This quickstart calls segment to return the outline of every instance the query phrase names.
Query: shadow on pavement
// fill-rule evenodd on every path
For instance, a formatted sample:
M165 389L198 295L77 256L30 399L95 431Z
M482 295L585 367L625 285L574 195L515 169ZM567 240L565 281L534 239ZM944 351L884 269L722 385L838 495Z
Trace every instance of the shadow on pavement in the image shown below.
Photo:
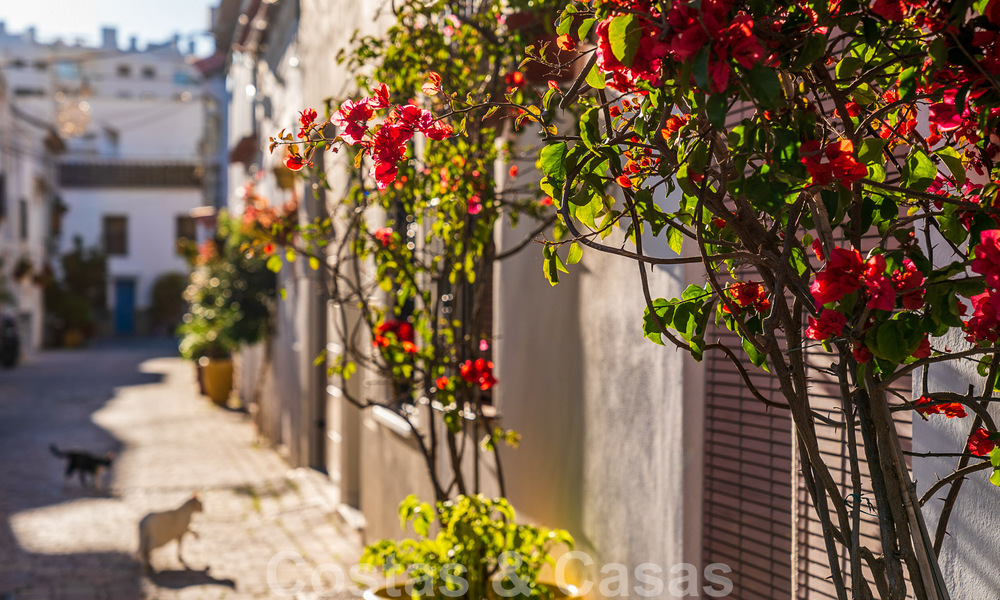
M180 589L194 586L217 585L236 589L236 582L230 579L219 579L212 577L209 573L209 567L203 570L194 570L190 569L180 570L165 570L151 573L149 577L150 581L160 588L173 589Z
M176 355L176 346L168 339L101 343L83 350L46 352L33 357L15 369L0 372L0 599L80 597L134 599L143 597L139 565L133 552L119 550L132 544L123 537L132 533L113 532L112 522L130 519L129 511L120 501L104 493L81 489L77 480L64 482L65 461L50 454L48 444L103 454L111 450L120 455L122 442L94 423L93 415L115 396L116 388L159 383L163 376L139 371L141 363L152 358ZM171 575L167 572L166 585L231 584L200 573Z

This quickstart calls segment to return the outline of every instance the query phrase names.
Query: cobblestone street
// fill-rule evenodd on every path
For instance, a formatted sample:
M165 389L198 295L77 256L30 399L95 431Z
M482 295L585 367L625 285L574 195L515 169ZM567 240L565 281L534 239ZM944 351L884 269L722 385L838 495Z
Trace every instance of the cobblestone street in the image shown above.
M323 580L318 594L310 581L318 565L350 565L360 553L336 512L336 495L325 476L312 471L290 469L276 452L256 444L251 426L244 414L218 408L197 394L192 365L174 357L170 343L141 341L109 344L86 350L45 353L10 371L0 371L0 600L77 599L273 598L281 595L268 584L268 564L274 556L285 551L304 560L284 560L272 579L286 590L301 582L304 590L297 597L354 597L348 591L323 595ZM177 560L174 542L152 553L153 576L142 578L135 552L138 544L137 524L145 513L177 508L197 490L205 508L194 516L192 527L199 537L185 537L184 554L189 570ZM65 461L50 454L49 444L102 454L113 450L117 456L103 493L84 490L77 479L64 482Z

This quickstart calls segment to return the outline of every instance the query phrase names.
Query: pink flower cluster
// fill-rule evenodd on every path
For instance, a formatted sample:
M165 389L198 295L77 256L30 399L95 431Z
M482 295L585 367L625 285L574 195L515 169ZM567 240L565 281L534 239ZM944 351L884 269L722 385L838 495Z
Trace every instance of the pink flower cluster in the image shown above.
M373 97L367 97L357 102L346 101L333 117L332 122L343 129L340 137L349 145L361 145L363 154L369 154L374 161L369 173L376 181L379 190L384 190L396 179L399 163L405 159L407 144L418 131L428 138L434 140L444 140L453 134L452 127L434 118L433 114L412 104L394 105L390 103L388 86L381 84L375 88ZM380 127L369 128L368 122L374 118L376 110L389 110Z

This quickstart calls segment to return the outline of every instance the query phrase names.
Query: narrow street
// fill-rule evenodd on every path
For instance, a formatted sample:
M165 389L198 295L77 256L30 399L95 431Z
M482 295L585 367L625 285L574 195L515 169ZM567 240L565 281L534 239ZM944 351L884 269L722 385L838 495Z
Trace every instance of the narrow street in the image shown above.
M352 565L360 553L336 513L336 492L321 473L292 469L272 450L259 445L246 415L216 407L197 394L193 365L174 357L174 346L163 340L106 343L86 350L47 352L12 370L0 370L0 600L81 599L269 598L294 596L280 592L302 582L300 597L354 597L348 592L317 594L312 579L322 565ZM178 561L174 542L152 552L153 576L142 578L136 554L138 521L149 512L176 508L198 491L205 510L194 515L191 528L199 535L184 538L185 567ZM77 478L64 482L65 461L50 454L49 445L117 455L103 491L84 490ZM279 552L304 558L283 561L268 583L268 564Z

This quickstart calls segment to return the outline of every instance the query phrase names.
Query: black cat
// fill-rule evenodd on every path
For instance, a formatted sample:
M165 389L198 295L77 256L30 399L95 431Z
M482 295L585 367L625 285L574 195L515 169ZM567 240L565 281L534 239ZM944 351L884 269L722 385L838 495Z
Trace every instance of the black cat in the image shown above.
M60 451L53 443L48 447L54 456L68 460L65 476L68 480L77 471L82 487L87 488L87 477L89 476L92 487L97 488L101 472L110 467L114 458L114 452L109 452L102 457L88 452L75 450Z

